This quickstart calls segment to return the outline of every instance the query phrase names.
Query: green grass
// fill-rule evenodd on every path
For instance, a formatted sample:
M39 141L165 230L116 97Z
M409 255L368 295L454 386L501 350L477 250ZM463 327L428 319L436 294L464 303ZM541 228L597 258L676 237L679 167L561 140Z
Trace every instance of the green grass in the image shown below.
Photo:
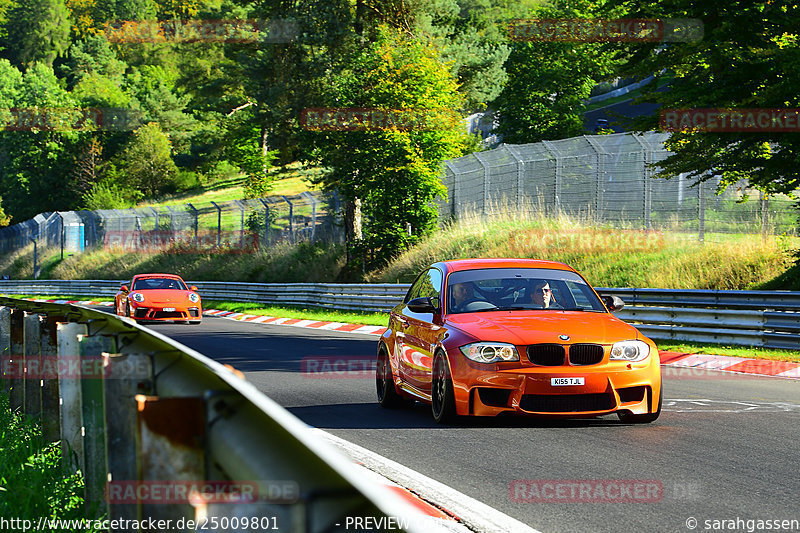
M114 301L114 297L104 297L72 295L63 295L59 294L55 295L32 295L26 294L22 295L14 294L2 294L1 296L19 299L29 299L33 300L40 299L63 300L72 301L98 301L103 302L110 301Z
M681 353L704 354L720 355L749 358L796 362L800 362L800 351L775 349L756 347L748 347L725 345L720 345L708 343L694 343L663 341L655 341L660 350L679 352Z
M0 393L0 517L7 519L14 518L32 520L35 525L40 517L56 519L78 519L86 516L83 495L83 481L81 473L70 473L63 466L60 443L44 443L40 428L21 415L10 411L8 397ZM81 531L100 531L96 529L85 529Z
M206 186L151 200L141 202L137 207L152 207L182 205L188 203L205 205L212 201L218 203L245 199L244 185L246 178L242 173L215 182ZM274 196L281 195L290 196L314 189L313 184L308 180L320 174L322 170L315 167L308 167L300 163L292 163L287 165L272 168L269 172L274 176L273 186L267 195Z
M254 315L287 318L293 318L323 321L349 323L368 325L387 326L388 320L388 313L338 311L334 310L304 307L284 306L265 306L265 304L224 302L209 300L203 300L204 309L216 309Z
M387 326L388 320L388 313L349 311L340 311L322 308L291 306L267 306L256 303L226 302L214 300L203 300L204 309L213 309L262 316L360 324L366 325ZM655 341L660 350L690 353L721 355L760 359L800 362L800 351L723 345L704 343L662 341ZM70 295L4 295L12 298L29 299L51 299L113 301L113 298L103 297L90 297Z

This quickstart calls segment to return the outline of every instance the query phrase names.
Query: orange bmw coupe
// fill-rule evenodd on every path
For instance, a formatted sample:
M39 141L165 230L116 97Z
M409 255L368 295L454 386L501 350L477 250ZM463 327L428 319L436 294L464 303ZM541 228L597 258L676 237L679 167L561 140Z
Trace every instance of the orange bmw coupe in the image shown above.
M115 307L117 315L126 316L138 321L187 321L191 324L200 324L202 317L202 306L201 299L197 292L197 287L188 287L180 276L168 274L140 274L134 276L129 285L122 285L115 297Z
M445 423L460 415L489 416L511 413L547 417L592 417L615 413L623 423L650 423L659 417L662 401L659 353L654 342L610 313L625 305L618 297L600 297L581 275L567 265L550 261L514 259L470 259L435 263L418 276L401 303L392 310L388 329L379 340L376 377L378 402L384 407L397 407L412 399L430 404L435 421Z

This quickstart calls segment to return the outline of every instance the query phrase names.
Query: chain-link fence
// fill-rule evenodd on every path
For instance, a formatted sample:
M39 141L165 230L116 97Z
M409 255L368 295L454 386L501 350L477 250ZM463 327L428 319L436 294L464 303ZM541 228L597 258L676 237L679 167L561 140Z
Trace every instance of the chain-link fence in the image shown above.
M668 134L650 132L640 135L630 133L583 137L521 145L506 145L445 162L444 180L449 197L439 205L442 220L471 216L503 216L512 211L541 213L548 216L567 215L616 226L698 233L700 240L713 233L798 234L798 212L792 199L782 195L765 197L742 182L717 195L718 176L698 185L683 175L668 180L651 178L656 171L649 166L669 156L663 145ZM71 253L99 247L132 250L188 250L225 249L246 251L283 242L296 243L301 241L343 243L342 205L337 195L305 192L297 195L227 202L106 210L42 213L30 220L0 230L0 253L14 252L36 240L40 246L58 246Z
M448 191L448 200L439 204L442 217L460 219L470 215L503 216L511 210L539 212L548 215L564 214L616 226L698 233L700 240L710 233L768 233L798 235L798 213L791 198L783 195L765 196L742 182L718 194L719 176L699 184L683 175L670 179L653 179L656 170L649 166L670 156L663 144L669 134L649 132L641 135L627 133L579 137L520 145L503 145L491 151L479 152L445 162L444 182Z
M145 251L171 250L184 251L223 249L234 251L250 251L260 246L271 246L278 243L319 242L344 242L344 233L339 215L341 211L337 195L305 192L294 196L279 196L257 199L133 208L129 209L42 213L25 222L0 229L0 253L7 253L25 247L35 240L39 246L61 247L63 251L71 253L97 248Z

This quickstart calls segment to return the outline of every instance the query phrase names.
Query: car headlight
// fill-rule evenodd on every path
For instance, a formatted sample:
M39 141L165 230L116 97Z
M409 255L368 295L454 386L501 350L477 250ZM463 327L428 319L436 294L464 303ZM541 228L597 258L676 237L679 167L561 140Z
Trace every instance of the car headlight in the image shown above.
M519 361L519 355L514 345L506 343L496 342L476 342L461 347L460 350L466 357L473 361L481 363L489 363L509 361Z
M135 292L131 294L131 298L135 301L138 302L142 302L146 299L144 297L141 293Z
M199 302L200 298L196 293L190 293L189 296L189 300L194 303L195 303Z
M614 344L611 349L610 360L617 360L633 362L640 361L649 356L650 348L648 344L642 341L636 340L628 340L626 341L621 341Z

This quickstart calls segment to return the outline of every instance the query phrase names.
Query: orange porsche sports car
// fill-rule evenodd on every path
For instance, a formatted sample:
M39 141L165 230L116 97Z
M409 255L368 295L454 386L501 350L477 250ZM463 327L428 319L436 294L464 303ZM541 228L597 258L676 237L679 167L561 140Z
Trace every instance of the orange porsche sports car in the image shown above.
M139 321L187 321L191 324L200 324L202 317L202 306L200 297L197 293L197 287L188 287L180 276L168 274L140 274L134 276L129 285L122 285L115 297L115 304L116 314L129 317Z
M581 275L565 264L549 261L513 259L472 259L435 263L419 275L402 302L391 311L389 326L379 341L376 378L378 401L384 407L396 407L411 399L431 404L434 419L443 424L458 415L494 416L508 412L548 417L591 417L614 413L624 422L649 423L659 418L662 396L659 354L653 341L610 313L625 305L618 297L600 297Z

